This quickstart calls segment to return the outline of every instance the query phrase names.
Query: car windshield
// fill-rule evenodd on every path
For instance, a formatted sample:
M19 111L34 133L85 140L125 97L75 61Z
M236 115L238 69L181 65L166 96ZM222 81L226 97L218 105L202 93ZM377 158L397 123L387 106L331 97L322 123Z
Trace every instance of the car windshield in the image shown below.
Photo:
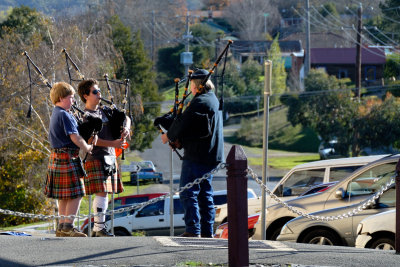
M350 182L347 187L347 194L352 196L369 194L374 193L380 190L382 186L388 182L392 178L394 178L395 172L395 168L396 162L392 162L373 167L367 170L359 175Z

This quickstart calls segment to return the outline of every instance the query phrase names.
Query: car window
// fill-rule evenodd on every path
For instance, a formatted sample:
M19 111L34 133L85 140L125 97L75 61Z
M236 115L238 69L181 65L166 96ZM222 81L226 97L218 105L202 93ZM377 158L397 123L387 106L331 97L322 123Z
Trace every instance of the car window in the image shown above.
M393 188L389 188L386 192L383 193L379 199L378 205L379 203L379 208L383 208L394 207L396 206L396 191L394 187L391 187Z
M174 199L174 214L184 214L184 211L180 201L180 199Z
M347 177L350 174L363 165L357 165L359 166L354 166L336 167L331 167L330 169L329 182L338 181L340 181Z
M296 171L291 174L288 178L283 184L283 196L298 196L308 190L312 186L323 183L325 168L320 168L322 169L306 170Z
M114 207L121 206L122 204L122 199L115 199L114 202Z
M346 193L351 196L371 194L376 192L381 189L382 185L386 184L391 178L394 178L396 161L391 163L388 163L376 166L367 170L356 177L352 181L348 183Z
M214 201L214 205L222 205L227 203L227 195L214 195L213 197Z
M164 200L162 200L146 206L141 210L138 212L137 217L157 216L165 214L164 213Z
M145 197L136 197L126 198L126 203L124 204L134 204L141 203L145 202L149 200L149 197L147 196L143 196Z

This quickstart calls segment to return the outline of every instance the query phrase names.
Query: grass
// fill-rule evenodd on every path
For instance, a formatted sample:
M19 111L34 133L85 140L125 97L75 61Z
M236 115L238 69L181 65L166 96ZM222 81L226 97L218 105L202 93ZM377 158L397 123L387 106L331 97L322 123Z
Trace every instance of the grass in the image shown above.
M269 157L267 162L268 164L271 168L280 169L290 169L296 166L297 165L304 163L315 161L320 159L318 154L314 154L316 155L293 156L279 157ZM248 160L250 165L257 165L262 166L262 158L249 157Z

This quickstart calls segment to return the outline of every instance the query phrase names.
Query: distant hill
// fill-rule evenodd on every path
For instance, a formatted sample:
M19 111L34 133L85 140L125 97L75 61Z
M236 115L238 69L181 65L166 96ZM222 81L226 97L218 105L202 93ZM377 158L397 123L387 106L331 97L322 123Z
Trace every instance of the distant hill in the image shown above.
M57 0L0 0L0 11L5 11L12 7L17 7L23 5L33 8L47 15L51 16L75 14L82 11L82 10L86 9L91 5L97 5L103 2L103 0L61 0L63 1Z

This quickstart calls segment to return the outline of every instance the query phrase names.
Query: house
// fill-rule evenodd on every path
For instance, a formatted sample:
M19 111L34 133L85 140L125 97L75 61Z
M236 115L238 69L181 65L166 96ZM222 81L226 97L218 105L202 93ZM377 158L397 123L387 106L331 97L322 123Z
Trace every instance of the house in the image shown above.
M232 43L230 48L233 56L239 63L243 63L247 58L251 57L257 61L261 64L264 62L264 58L267 57L268 50L269 50L273 41L248 41L238 40ZM281 54L285 61L285 68L290 69L292 65L292 53L300 54L304 54L304 50L302 46L300 41L279 41L279 45L281 52Z
M338 78L350 78L354 83L356 79L356 47L350 48L311 48L311 60L310 58L311 68L323 68L330 75L334 75ZM361 54L361 77L363 86L377 85L380 84L383 77L384 66L386 62L386 58L384 49L373 47L362 47Z

